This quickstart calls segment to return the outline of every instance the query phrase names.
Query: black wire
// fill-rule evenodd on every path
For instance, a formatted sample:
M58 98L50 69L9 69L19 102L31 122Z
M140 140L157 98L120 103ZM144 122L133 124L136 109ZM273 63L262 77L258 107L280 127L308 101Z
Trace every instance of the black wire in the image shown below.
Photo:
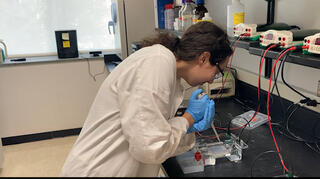
M261 93L261 80L259 77L258 82L258 89L260 89L259 91L258 91L260 95L260 99L258 100L261 100L261 95L262 97ZM265 51L262 51L260 57L261 55L261 58L259 62L259 72L260 70L260 69L262 61L263 55ZM274 47L276 47L280 44L276 44L272 43L268 45L267 44L266 49L267 49L273 45L277 45ZM269 50L271 50L270 48ZM273 99L272 100L273 102Z
M311 149L318 154L320 154L320 152L319 149L320 151L318 144L317 146L318 150L314 148L309 144L306 142L304 143Z
M86 58L88 66L88 72L91 77L92 77L95 82L96 82L96 76L104 74L106 70L106 65L104 65L104 67L103 71L94 75L91 73L91 69L90 65L89 60L90 59Z
M278 87L277 82L281 67L283 64L283 59L280 63L278 68L277 73L274 73L274 83L273 87L271 91L271 95L269 96L272 96L274 88L276 88L277 93L280 99L280 103L283 117L286 117L284 116L285 114L284 103L279 91ZM282 51L281 50L280 54L284 52L286 49ZM286 58L287 58L287 56L283 57ZM272 102L273 104L273 99Z
M289 122L293 114L299 109L300 109L301 106L299 104L295 104L296 107L294 109L289 115L287 119L286 120L285 126L288 133L296 139L301 142L306 141L300 137L296 136L293 132L290 131L289 126Z
M304 100L307 100L307 105L309 101L313 101L317 104L320 104L320 103L314 100L312 100L295 89L286 82L284 78L284 69L285 63L287 59L287 57L289 54L290 53L286 53L284 56L283 60L282 61L281 72L281 76L283 83L296 93L306 99ZM288 49L292 47L289 47L283 50L283 51ZM282 51L279 53L282 54ZM280 66L279 67L280 69Z
M259 158L265 154L270 153L274 153L278 154L278 152L273 150L268 150L270 151L266 151L259 154L253 161L251 165L251 177L253 177L253 168L255 163Z
M283 61L283 63L281 71L281 76L282 80L286 86L287 86L292 90L301 96L306 99L308 99L308 97L307 97L295 89L286 82L284 78L284 69L285 63L287 59L288 58L284 58ZM285 56L288 56L289 53L286 53Z
M296 29L300 30L302 29L298 26L294 25L291 26L292 29Z
M261 92L261 87L260 89L261 83L260 79L259 77L258 90L260 91L258 91L260 95L258 97L257 103L257 107L255 111L255 113L259 113L256 111L260 110L260 109L261 95L262 97L260 90ZM233 120L230 120L227 127L227 134L229 134L230 136L231 130L230 132L231 121ZM245 128L253 119L252 117L248 122L246 119L247 122L243 128ZM259 65L259 69L260 69L262 58L263 57L261 57ZM266 47L268 48L272 45L273 45L275 44L270 44Z
M299 142L303 142L310 148L310 145L306 144L309 143L317 144L317 141L309 141L300 137L298 137L292 133L289 129L290 128L287 128L289 121L293 114L294 113L301 107L298 101L298 103L293 103L288 107L286 112L285 114L285 118L283 124L283 125L277 123L273 123L270 125L275 125L281 128L278 129L277 127L279 133L284 136L291 140ZM288 114L290 110L293 107L297 107L293 109L289 115ZM316 149L312 148L310 149L315 150ZM281 131L282 130L284 131Z
M257 107L255 111L255 113L259 113L256 111L260 110L261 96L262 96L261 94L261 90L260 85L261 87L261 81L259 77L258 90L259 94L257 102ZM233 120L230 120L227 127L227 134L229 134L230 136L231 132L230 128L231 124L231 121ZM248 122L246 119L247 122L243 128L244 129L253 119L252 117ZM260 68L263 54L262 56L261 54L261 57L259 65L259 71L260 69ZM266 47L268 48L273 45L276 45L274 44L270 44Z
M283 61L285 60L282 60L279 65L279 66L276 77L274 79L274 83L273 87L271 91L272 94L273 91L275 86L277 86L277 81L280 70L280 68L283 64ZM279 58L279 57L282 53L292 47L287 47L289 48L286 48L279 52L279 54L276 58L276 59ZM284 59L287 58L287 55L285 55Z
M239 141L238 139L239 145L240 143L241 137L243 132L246 127L247 126L249 125L250 128L250 122L246 119L245 118L241 118L243 119L248 122L246 123L249 124L244 126L238 136ZM251 132L249 132L249 135L247 136L249 136L247 141L246 144L248 144L249 140L250 142Z

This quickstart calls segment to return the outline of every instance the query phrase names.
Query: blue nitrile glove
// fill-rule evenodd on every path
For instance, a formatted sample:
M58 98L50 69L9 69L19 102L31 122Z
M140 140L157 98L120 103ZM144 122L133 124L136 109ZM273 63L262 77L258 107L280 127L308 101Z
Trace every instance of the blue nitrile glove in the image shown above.
M199 122L195 123L187 130L187 134L194 132L199 132L209 129L214 118L215 112L215 108L214 106L215 104L213 100L210 100L210 101L206 108L204 116Z
M185 112L188 112L192 117L195 123L196 122L200 121L203 118L207 104L209 103L209 98L207 94L206 94L200 98L202 99L197 99L197 97L202 91L202 89L197 89L192 93L188 102L188 106Z

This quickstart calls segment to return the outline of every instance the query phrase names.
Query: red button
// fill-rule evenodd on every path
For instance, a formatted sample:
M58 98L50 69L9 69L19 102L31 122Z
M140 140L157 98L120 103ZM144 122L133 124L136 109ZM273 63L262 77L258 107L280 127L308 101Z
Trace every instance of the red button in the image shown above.
M200 161L202 157L200 152L196 152L195 155L195 159L196 161Z

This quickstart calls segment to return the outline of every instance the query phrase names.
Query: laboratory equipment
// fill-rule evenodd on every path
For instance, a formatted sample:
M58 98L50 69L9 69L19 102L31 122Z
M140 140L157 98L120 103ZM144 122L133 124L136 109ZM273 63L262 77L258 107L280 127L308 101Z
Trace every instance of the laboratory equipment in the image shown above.
M194 91L193 91L188 101L188 105L186 111L187 112L191 115L193 119L195 124L189 128L197 129L197 125L200 125L201 127L204 126L200 124L206 124L204 123L200 123L202 119L203 119L205 115L205 111L207 111L208 104L209 100L209 97L206 95L205 94L202 98L198 98L198 96L202 91L202 89L198 89ZM211 114L213 113L210 110ZM199 122L199 124L196 123Z
M206 92L202 86L204 85L194 86L194 87L190 85L182 78L181 79L181 84L185 90L184 91L184 95L183 100L179 108L186 108L188 104L188 100L189 100L192 93L194 91L201 88L202 90L203 88L203 92L207 93L207 90Z
M268 25L249 24L241 23L234 27L234 37L239 37L241 34L244 39L249 39L253 41L257 41L259 38L261 33L266 31L269 30L290 30L297 27L293 26L290 26L284 23L276 23Z
M254 118L250 121L250 120L253 116L255 113L255 111L253 109L242 114L237 116L233 119L232 119L231 123L236 126L238 127L243 126L249 122L249 124L244 128L250 130L255 128L261 125L266 123L268 120L268 116L265 114L258 112Z
M269 30L265 32L261 33L260 38L260 46L265 47L271 44L280 44L280 47L283 48L287 48L291 46L296 46L294 45L302 44L305 37L315 34L320 32L320 30L311 29L309 30L294 30L290 31L284 30L286 31L280 30L282 31L274 30Z
M286 48L290 46L295 45L294 43L293 45L293 35L291 31L282 31L272 30L268 30L268 31L261 33L260 38L260 45L265 47L269 45L270 44L276 44L281 43L282 45L282 47ZM295 43L298 44L299 42Z
M194 147L189 151L179 155L175 157L177 161L185 174L197 172L203 172L205 166L216 165L216 159L226 157L229 161L237 163L238 161L242 160L242 150L247 149L248 145L232 133L230 134L224 133L220 135L221 141L216 142L212 142L207 140L203 138L196 138L196 142Z
M174 13L173 4L166 4L165 7L164 16L165 14L165 29L173 30L174 28L173 24L174 22Z
M57 49L58 57L61 58L75 58L79 56L78 50L77 37L76 30L56 30L55 33Z
M234 37L239 37L241 35L245 37L253 37L257 35L258 35L256 29L257 31L257 24L249 24L241 23L237 25L234 28Z
M233 36L233 30L234 26L240 24L240 23L244 23L244 6L245 5L241 4L240 0L232 0L232 4L227 6L227 33L229 36Z
M184 174L187 174L197 172L203 172L204 170L204 166L205 162L201 155L199 155L199 152L195 147L189 151L182 154L176 156L176 159L182 170ZM196 153L197 155L197 160L195 157Z
M202 19L208 11L204 5L204 0L196 0L196 2L195 2L197 6L196 7L194 10L193 19L193 24L197 23L199 21L197 20L202 20Z
M303 53L306 54L320 54L320 33L317 33L317 34L310 36L305 37L304 40L304 45L308 47L305 49L303 49Z
M235 95L235 79L232 73L230 71L229 73L225 73L225 75L220 78L214 80L214 81L212 84L206 83L202 85L203 92L207 93L209 97L210 98L214 98L217 94L219 91L219 96L218 94L217 98L223 98L233 96ZM224 80L225 82L223 86L223 84ZM227 78L227 79L224 78L228 77ZM223 88L222 89L222 90L219 89Z
M158 23L158 28L165 29L165 5L168 4L172 4L173 2L173 0L157 0L155 6L156 4L157 14L157 19L156 19ZM146 3L145 2L141 2L133 1L131 2L137 4L132 6L136 8L138 4L139 4L139 6L146 7L142 3ZM126 3L130 1L128 0L126 1L124 2ZM128 8L126 7L125 7L126 9ZM146 10L145 8L144 11ZM141 3L140 5L139 3Z
M222 133L224 134L220 134L220 139L221 141L211 143L199 144L199 148L202 149L205 160L206 161L211 161L207 163L204 164L207 165L215 165L215 161L217 158L221 158L226 157L229 161L233 162L237 162L241 160L242 160L242 150L248 148L248 145L232 133L230 135L226 133Z
M204 21L213 22L212 17L208 14L210 13L206 12L204 17L203 17L201 21Z
M185 6L186 8L185 4L185 0L182 0L182 5L178 13L179 17L178 18L178 30L180 31L184 30L182 28L182 11L183 13Z
M193 11L192 0L185 0L185 6L181 14L182 16L182 31L184 31L189 28L192 24Z

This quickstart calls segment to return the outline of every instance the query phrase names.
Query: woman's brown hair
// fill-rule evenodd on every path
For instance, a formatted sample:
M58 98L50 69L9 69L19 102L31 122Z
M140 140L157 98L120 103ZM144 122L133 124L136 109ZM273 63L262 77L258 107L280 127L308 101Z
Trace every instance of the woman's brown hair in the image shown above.
M141 43L141 47L150 46L156 44L160 44L166 47L173 52L178 59L186 61L190 61L194 59L204 52L207 51L211 53L210 61L211 65L215 65L225 59L233 53L228 37L224 30L223 30L214 24L210 22L202 21L204 22L199 22L191 26L185 31L180 39L172 33L166 32L160 32L155 36L150 37L143 39Z

